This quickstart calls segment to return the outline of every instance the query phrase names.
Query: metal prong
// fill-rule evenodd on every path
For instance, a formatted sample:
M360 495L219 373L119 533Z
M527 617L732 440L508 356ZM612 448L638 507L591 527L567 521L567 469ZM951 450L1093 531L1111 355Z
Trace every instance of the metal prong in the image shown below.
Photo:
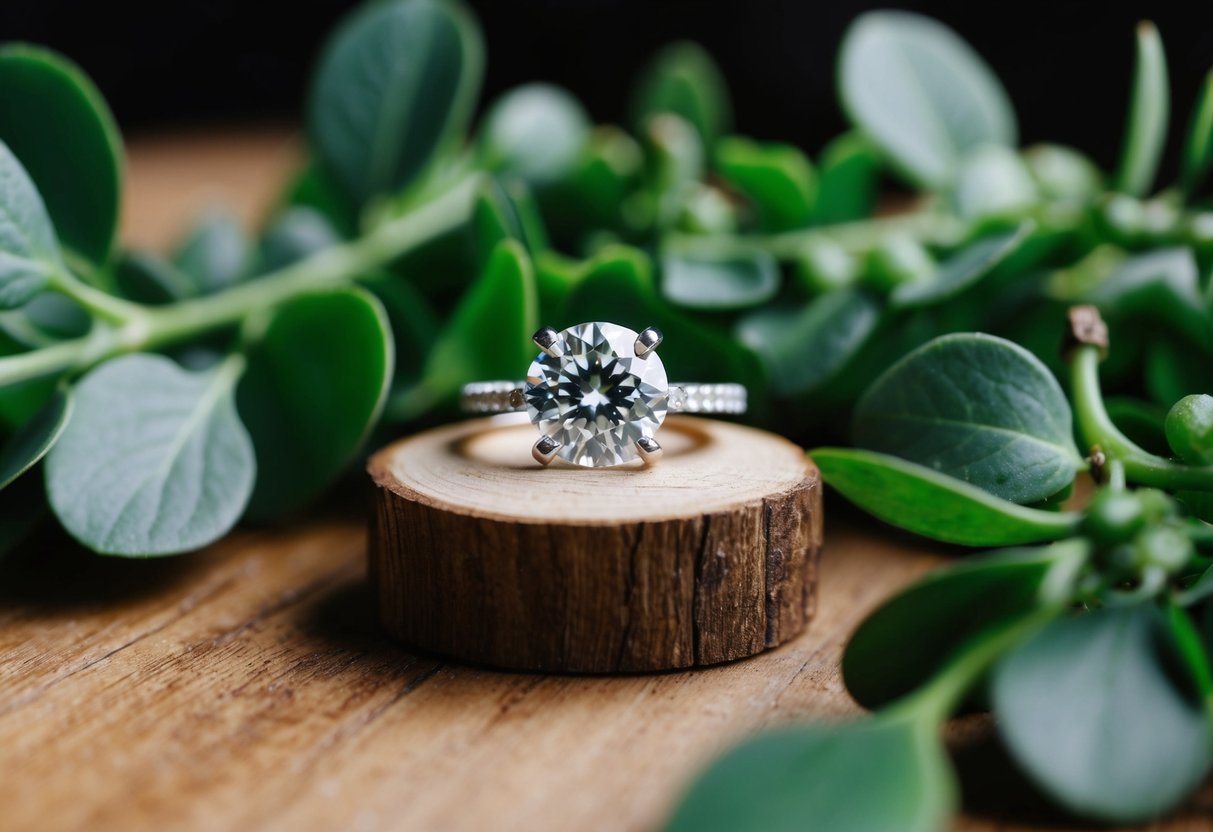
M549 326L545 326L535 333L532 339L537 346L546 354L552 357L560 357L563 351L559 342L559 333L553 328Z
M649 327L641 331L635 341L634 350L636 357L643 358L656 349L663 339L663 335L660 330L654 327Z
M543 465L547 465L551 463L561 446L556 440L549 436L542 436L534 445L532 449L532 454L535 460Z
M663 452L659 443L651 437L645 436L637 440L636 443L641 458L645 464L652 464L661 458Z

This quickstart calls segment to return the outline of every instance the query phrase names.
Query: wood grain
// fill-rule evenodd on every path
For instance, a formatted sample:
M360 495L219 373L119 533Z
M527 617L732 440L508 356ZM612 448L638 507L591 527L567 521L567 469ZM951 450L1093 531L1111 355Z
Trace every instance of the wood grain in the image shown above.
M29 830L490 830L650 830L658 827L692 773L731 742L765 726L855 714L837 673L844 639L865 613L890 592L953 556L925 543L885 534L868 522L841 521L835 505L826 539L817 616L806 634L759 657L706 669L650 675L554 676L492 672L405 651L381 636L365 576L365 540L359 519L316 519L300 528L238 533L206 551L178 558L135 562L91 556L54 537L0 566L0 830ZM134 144L129 165L137 189L148 185L147 152L156 164L155 200L140 189L127 200L126 238L139 238L145 223L177 229L193 205L176 197L238 172L279 166L283 136L228 136L174 156L150 141ZM959 725L954 742L969 808L955 826L963 832L1083 829L1045 810L986 742L989 727L981 720ZM1147 827L1155 832L1193 832L1212 828L1213 800L1206 790L1176 819ZM258 216L274 192L270 182L255 178L233 194L242 216Z
M801 449L774 434L710 419L671 417L660 432L665 452L659 465L589 470L557 462L544 469L530 458L536 431L522 413L435 429L390 445L372 457L368 468L377 486L370 535L370 578L384 629L407 644L495 667L580 672L652 671L711 664L746 657L783 643L803 631L811 612L822 533L821 478Z

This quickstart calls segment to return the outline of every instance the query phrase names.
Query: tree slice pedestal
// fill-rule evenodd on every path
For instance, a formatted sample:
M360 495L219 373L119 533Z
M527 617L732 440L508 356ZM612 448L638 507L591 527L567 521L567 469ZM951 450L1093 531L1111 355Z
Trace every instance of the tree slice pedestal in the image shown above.
M367 466L376 485L369 545L369 573L383 627L402 642L463 660L510 669L582 672L652 671L712 664L753 655L797 636L812 615L822 534L820 474L799 448L774 434L710 419L669 417L659 435L665 454L655 466L585 469L557 461L545 469L532 461L530 449L537 436L531 423L507 416L465 422L416 435L383 448Z

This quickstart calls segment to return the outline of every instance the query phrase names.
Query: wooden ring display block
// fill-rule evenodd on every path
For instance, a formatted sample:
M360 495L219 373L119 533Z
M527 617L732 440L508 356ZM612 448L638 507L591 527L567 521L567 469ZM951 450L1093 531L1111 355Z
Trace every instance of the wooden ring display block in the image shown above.
M717 663L753 655L796 636L812 614L822 534L820 474L800 448L773 434L720 421L682 416L669 418L660 434L665 457L653 467L580 468L559 462L543 469L530 458L535 428L509 416L469 421L421 433L385 447L370 460L368 469L376 485L369 546L370 576L382 625L392 637L427 650L501 668L577 672L653 671Z

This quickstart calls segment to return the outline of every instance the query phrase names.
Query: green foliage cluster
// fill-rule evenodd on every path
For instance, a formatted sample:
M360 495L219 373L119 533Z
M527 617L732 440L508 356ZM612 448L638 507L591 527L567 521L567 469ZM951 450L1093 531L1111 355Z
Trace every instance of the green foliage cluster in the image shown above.
M872 719L772 733L738 748L701 777L672 821L673 829L932 830L944 826L958 798L938 727L976 694L995 709L1007 749L1044 791L1073 812L1118 823L1148 818L1180 802L1210 767L1213 597L1213 361L1213 210L1201 190L1213 162L1213 80L1206 82L1186 129L1178 182L1157 187L1171 109L1164 49L1154 27L1141 25L1121 158L1105 173L1078 150L1049 143L1020 149L1014 108L996 75L951 29L917 14L879 11L856 19L840 47L837 89L853 127L813 156L790 145L735 135L726 80L702 48L681 42L659 52L636 83L627 126L596 125L571 93L543 83L510 90L474 120L486 58L476 21L453 0L382 0L360 8L334 32L319 58L306 113L309 156L254 237L221 212L203 217L167 255L118 247L122 144L103 99L70 60L30 45L0 47L0 532L11 545L49 508L71 534L101 554L148 557L200 548L244 518L261 522L304 510L348 467L378 425L394 430L446 413L466 380L515 377L531 357L537 326L599 319L665 330L664 359L686 377L746 383L757 421L799 438L850 426L849 446L814 451L827 482L866 511L923 536L974 547L1017 547L965 560L888 600L856 633L843 660L847 686ZM1074 306L1097 331L1100 310L1113 335L1107 351L1084 329L1064 362L1058 348ZM876 215L878 189L891 176L918 194L903 212ZM1061 507L1086 471L1100 483L1088 505Z

